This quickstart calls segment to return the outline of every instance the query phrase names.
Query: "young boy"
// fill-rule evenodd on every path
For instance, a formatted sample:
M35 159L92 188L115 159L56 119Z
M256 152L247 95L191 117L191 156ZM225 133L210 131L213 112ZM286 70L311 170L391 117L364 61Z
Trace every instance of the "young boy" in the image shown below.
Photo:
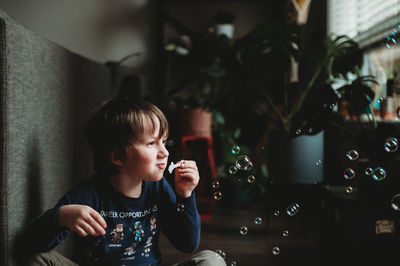
M77 234L80 254L78 263L84 265L161 265L161 254L158 242L161 230L177 249L183 252L191 252L198 248L200 237L200 220L196 205L194 190L199 181L199 174L195 161L183 160L175 171L171 184L162 176L166 168L169 154L165 146L168 135L168 122L163 113L154 105L143 100L133 101L122 97L108 100L87 124L86 136L93 153L95 175L64 195L54 207L28 223L25 239L34 243L35 251L41 252L30 262L35 265L51 265L57 261L64 265L78 265L51 249L64 240L71 231ZM205 250L176 265L226 265L224 260L214 252Z

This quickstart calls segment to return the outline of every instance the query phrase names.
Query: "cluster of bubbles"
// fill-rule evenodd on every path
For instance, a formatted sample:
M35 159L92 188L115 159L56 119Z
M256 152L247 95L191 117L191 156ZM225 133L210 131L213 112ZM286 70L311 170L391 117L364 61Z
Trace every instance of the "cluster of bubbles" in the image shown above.
M349 160L354 161L358 159L359 157L359 153L355 150L354 149L347 152L346 151L346 156ZM344 178L348 180L352 180L355 176L355 171L351 168L346 168L344 172ZM352 186L347 186L345 189L346 193L352 193L354 189L353 188Z
M235 163L229 167L228 172L232 175L236 174L240 170L248 171L253 168L253 164L248 156L244 155L239 155L240 151L240 147L238 145L234 145L231 149L231 153L236 156ZM220 188L220 184L218 180L214 180L211 184L213 191L214 189L213 196L214 200L220 200L222 197L222 192L218 190ZM226 256L225 252L220 249L217 249L216 252L219 257L225 260ZM247 226L240 226L240 235L247 235L248 231ZM248 183L254 183L256 179L255 175L250 175L246 178ZM256 217L254 221L255 225L259 225L263 222L261 217ZM235 266L237 261L232 261L230 265Z
M243 226L240 227L240 234L243 235L247 235L248 231L248 227L243 225ZM263 221L262 217L259 217L259 216L254 219L254 224L257 225L261 225Z
M237 145L233 145L233 146L231 149L231 153L237 157L235 161L235 164L233 165L229 168L229 172L230 174L234 174L239 170L250 170L253 168L253 164L248 156L244 155L239 155L240 151L240 147Z
M371 176L373 180L377 181L381 181L385 179L387 174L385 169L381 167L377 167L374 169L371 167L367 167L364 171L366 176ZM398 141L395 137L390 137L385 140L384 147L385 152L396 152L398 149ZM391 200L391 205L392 209L396 211L400 211L400 194L395 194ZM347 152L346 156L348 159L353 161L359 159L359 153L354 149ZM355 171L351 168L347 168L344 172L345 179L350 180L355 177ZM353 187L349 186L345 188L347 193L353 193ZM392 39L397 34L397 30L392 33ZM396 43L398 41L390 39L392 43Z
M212 189L216 190L213 193L213 198L216 200L220 200L222 197L222 192L216 189L219 189L220 185L219 181L217 180L215 180L211 182Z
M300 210L300 205L297 203L296 202L289 204L286 208L285 213L289 216L291 217L297 214ZM272 254L275 255L279 255L280 253L280 249L278 246L274 246L272 249ZM289 231L286 229L285 228L282 232L281 236L284 238L288 237L289 235ZM278 216L280 215L280 211L279 210L275 210L274 212L274 216Z
M387 35L384 40L385 45L387 48L391 48L394 44L395 46L399 40L400 37L396 29L393 29L391 33L392 34ZM400 28L400 24L399 23L398 28Z
M385 179L386 177L386 171L385 169L381 167L377 167L374 169L370 167L367 167L364 172L366 176L370 176L376 181L381 181ZM398 141L397 139L393 137L388 137L390 138L387 138L384 144L384 148L386 152L394 152L398 150ZM351 168L348 168L344 170L344 178L348 180L349 180L353 179L356 175L355 171ZM358 159L359 157L359 153L355 150L354 149L347 152L346 153L346 157L350 160L354 161ZM353 192L353 188L349 185L346 189L346 192L349 193Z
M230 175L234 175L239 171L237 170L249 171L253 168L253 164L250 159L247 155L239 155L240 151L240 147L237 145L233 145L231 149L231 153L236 156L237 156L235 160L234 164L229 167L228 171ZM247 182L251 184L255 182L257 178L253 175L249 175L247 178ZM238 181L241 181L241 178L238 178Z
M231 153L236 156L235 163L229 167L228 172L232 175L236 174L239 170L248 171L253 168L253 164L248 156L244 155L239 155L240 151L240 147L238 145L234 145L231 149ZM372 177L375 181L380 181L386 179L386 171L381 167L377 167L374 169L368 166L365 170L365 174ZM386 152L394 152L398 150L398 140L393 137L388 137L383 145ZM299 211L301 206L297 203L289 204L284 212L289 216L295 216ZM219 181L216 180L212 182L212 188L216 190L213 194L214 200L220 200L222 197L222 193L217 190L220 186ZM395 194L391 200L391 206L395 211L400 211L400 194ZM392 45L397 43L398 37L397 32L395 29L391 35L387 37L388 42L387 43L388 49ZM344 178L347 180L352 180L356 175L355 171L351 167L344 170ZM354 161L359 158L358 150L352 149L345 154L349 160ZM247 226L243 225L239 229L240 234L244 236L247 235L249 230ZM280 247L274 246L272 249L272 255L280 255ZM250 175L246 178L248 183L254 183L256 179L254 175ZM256 217L254 220L254 224L261 225L264 220L260 217ZM219 249L215 251L225 261L226 253ZM289 231L285 229L282 232L282 237L285 238L289 236ZM347 193L353 193L353 187L349 185L346 189ZM183 203L177 206L178 211L182 212L184 209ZM281 211L275 210L273 215L279 216ZM318 160L315 165L320 165L323 161ZM300 134L302 133L300 129L298 129L295 134ZM232 261L230 265L236 265L236 261Z

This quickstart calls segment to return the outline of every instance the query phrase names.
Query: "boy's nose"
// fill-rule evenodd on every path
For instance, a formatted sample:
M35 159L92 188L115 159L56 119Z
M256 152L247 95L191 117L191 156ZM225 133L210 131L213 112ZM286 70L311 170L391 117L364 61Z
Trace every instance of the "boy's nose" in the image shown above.
M169 156L169 153L165 146L162 146L159 153L161 157L165 157Z

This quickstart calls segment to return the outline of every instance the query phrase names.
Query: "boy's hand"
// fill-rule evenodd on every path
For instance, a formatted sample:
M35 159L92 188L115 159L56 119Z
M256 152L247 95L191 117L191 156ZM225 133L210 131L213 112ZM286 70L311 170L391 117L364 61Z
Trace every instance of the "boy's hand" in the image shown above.
M177 168L175 170L175 189L177 193L178 194L182 197L185 198L189 197L197 185L199 181L199 174L197 166L195 161L189 160L184 160L186 161L182 161L181 165Z
M92 236L104 235L105 233L106 223L99 213L92 208L86 205L71 204L60 207L58 215L58 221L61 226L65 227L81 236L94 235Z

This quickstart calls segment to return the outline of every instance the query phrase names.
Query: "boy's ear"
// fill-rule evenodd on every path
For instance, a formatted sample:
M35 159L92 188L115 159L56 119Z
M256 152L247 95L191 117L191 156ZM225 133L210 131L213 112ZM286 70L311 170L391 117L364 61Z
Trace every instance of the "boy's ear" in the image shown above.
M109 153L109 160L114 164L117 166L121 166L123 165L123 161L122 161L120 153L116 151L112 151L110 152Z

